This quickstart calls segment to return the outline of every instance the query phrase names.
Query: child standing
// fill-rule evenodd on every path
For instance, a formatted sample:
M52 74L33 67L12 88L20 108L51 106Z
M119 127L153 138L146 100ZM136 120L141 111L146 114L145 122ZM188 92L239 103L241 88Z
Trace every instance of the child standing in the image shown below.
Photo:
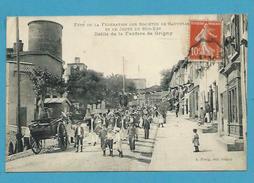
M199 144L200 146L199 141L199 136L197 132L197 129L193 129L193 133L194 133L192 141L194 146L194 150L195 148L194 152L199 152Z

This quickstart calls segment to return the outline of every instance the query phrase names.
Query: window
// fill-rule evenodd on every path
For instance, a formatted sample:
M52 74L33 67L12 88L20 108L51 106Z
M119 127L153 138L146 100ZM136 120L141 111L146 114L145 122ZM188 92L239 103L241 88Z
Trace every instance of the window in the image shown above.
M225 92L227 91L223 92L222 101L223 111L222 109L223 113L223 117L224 119L228 119L228 111L229 113L228 109L229 103L228 99L229 99L227 96L227 92Z
M239 20L239 15L233 15L231 18L230 22L229 22L225 25L226 31L225 44L224 52L225 57L226 55L225 62L226 65L235 60L238 53L239 53L240 49L240 45Z
M239 52L240 46L239 30L239 15L233 15L231 19L231 38L233 39L232 43L234 50L234 51Z
M229 122L232 123L237 123L238 121L238 112L237 97L237 90L235 86L234 88L229 91Z

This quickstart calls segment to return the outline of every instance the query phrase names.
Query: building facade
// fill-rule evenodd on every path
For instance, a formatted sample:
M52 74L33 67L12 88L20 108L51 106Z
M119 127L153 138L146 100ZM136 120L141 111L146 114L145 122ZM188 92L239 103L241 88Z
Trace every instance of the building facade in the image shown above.
M244 141L246 141L246 135L247 131L246 127L247 123L247 19L246 15L222 15L218 18L223 22L224 46L224 55L222 63L221 62L219 73L220 71L219 103L221 104L220 109L219 115L220 119L219 128L219 134L225 139L223 143L229 144L234 142L232 147L238 150L244 150Z
M47 71L51 75L60 79L62 78L64 61L62 59L62 31L63 27L58 23L50 21L39 20L37 21L33 21L28 24L29 28L28 51L23 51L23 44L20 39L18 45L15 42L13 48L7 48L6 57L6 112L7 134L7 147L7 154L11 154L15 152L17 127L17 95L18 97L17 88L17 59L16 54L18 49L19 53L20 71L20 106L21 104L20 113L20 121L22 129L22 135L26 134L26 130L28 126L36 117L36 96L34 90L33 83L29 75L35 70ZM55 94L56 96L61 94Z
M6 154L12 154L16 151L16 147L17 119L17 67L17 61L7 61L6 64L6 130L7 134L6 145L8 148ZM22 134L25 134L26 129L33 119L34 121L35 99L35 95L33 91L33 84L28 75L31 70L33 69L34 65L30 63L20 62L20 94L21 100L20 117L22 130Z
M70 75L80 71L87 70L87 65L84 65L86 64L80 62L80 57L75 57L75 59L74 63L68 63L67 66L65 73L65 80L68 81L69 79L69 77Z
M218 18L223 24L222 61L193 61L191 62L185 59L185 61L179 61L173 68L171 73L172 75L169 85L173 100L180 107L179 114L198 119L200 115L200 107L209 112L209 119L206 118L205 122L215 125L219 136L223 145L225 145L228 151L235 150L244 150L244 145L246 145L246 135L247 131L246 127L247 109L247 19L246 15L219 15Z

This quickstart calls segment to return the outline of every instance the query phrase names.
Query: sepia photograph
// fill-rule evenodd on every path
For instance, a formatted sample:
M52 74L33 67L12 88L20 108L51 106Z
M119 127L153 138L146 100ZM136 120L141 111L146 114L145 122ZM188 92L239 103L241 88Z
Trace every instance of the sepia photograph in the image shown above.
M247 170L247 110L248 16L244 14L185 14L187 15L91 16L29 16L7 17L6 22L6 119L5 172L40 172L143 171L214 171Z

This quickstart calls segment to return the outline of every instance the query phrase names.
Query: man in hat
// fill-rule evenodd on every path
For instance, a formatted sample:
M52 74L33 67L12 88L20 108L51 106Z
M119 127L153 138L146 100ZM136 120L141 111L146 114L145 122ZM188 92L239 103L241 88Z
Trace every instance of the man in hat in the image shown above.
M82 153L83 149L83 143L84 133L84 129L81 125L81 122L78 122L78 125L76 129L75 130L76 145L77 149L76 152L80 151L79 150L79 145L81 146L81 150L80 150Z
M135 150L135 140L136 132L136 128L134 123L130 123L128 130L129 142L130 150L133 151Z
M176 113L176 117L178 117L179 109L179 102L176 102L175 113Z
M147 139L149 138L150 122L148 118L148 116L146 113L143 118L144 126L144 138Z
M99 131L99 135L101 142L101 148L103 152L103 156L106 156L106 147L107 143L106 145L107 135L107 129L105 125L102 125L102 128L100 132Z
M135 129L136 127L136 133L135 140L139 141L138 140L138 136L139 132L138 126L139 128L139 123L138 114L136 110L133 114Z
M114 137L113 126L109 125L107 132L106 147L109 147L110 152L110 156L114 157L113 156L113 139Z

